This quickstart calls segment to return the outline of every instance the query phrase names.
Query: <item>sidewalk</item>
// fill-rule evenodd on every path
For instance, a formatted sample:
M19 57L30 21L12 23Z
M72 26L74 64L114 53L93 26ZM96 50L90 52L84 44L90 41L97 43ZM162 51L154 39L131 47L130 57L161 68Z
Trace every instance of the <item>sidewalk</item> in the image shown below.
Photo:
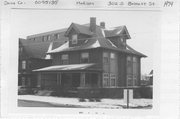
M60 97L44 96L27 95L19 95L18 98L19 100L34 101L42 102L46 102L50 103L54 105L62 105L67 106L69 105L77 107L92 108L111 108L116 109L126 107L127 104L125 103L123 99L101 99L101 101L99 102L91 102L87 99L85 99L85 102L79 102L79 99L77 98L72 98ZM134 99L132 103L129 104L129 106L133 108L136 107L144 107L151 106L152 104L152 99Z

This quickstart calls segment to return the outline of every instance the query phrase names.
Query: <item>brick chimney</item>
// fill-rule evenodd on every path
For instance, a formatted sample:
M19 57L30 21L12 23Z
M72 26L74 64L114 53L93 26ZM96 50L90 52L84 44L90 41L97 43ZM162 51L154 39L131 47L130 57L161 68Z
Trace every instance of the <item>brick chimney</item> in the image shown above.
M90 31L92 32L96 32L96 17L90 17Z
M103 28L105 28L105 22L100 22L100 26Z

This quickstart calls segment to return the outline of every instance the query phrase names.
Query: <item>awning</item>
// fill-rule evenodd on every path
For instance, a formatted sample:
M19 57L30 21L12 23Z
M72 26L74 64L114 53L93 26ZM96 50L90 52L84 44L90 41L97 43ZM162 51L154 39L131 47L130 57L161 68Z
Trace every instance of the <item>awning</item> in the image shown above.
M83 70L89 68L95 64L91 63L89 64L77 64L63 65L59 65L51 66L39 69L38 69L32 70L36 72L47 71L64 71L79 70Z

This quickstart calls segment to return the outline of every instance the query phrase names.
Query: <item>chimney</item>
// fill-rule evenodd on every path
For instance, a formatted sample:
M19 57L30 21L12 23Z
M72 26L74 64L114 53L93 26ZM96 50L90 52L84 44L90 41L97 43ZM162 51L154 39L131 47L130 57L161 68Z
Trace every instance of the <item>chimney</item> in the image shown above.
M105 28L105 22L100 22L100 26L103 28Z
M96 32L96 17L91 17L90 20L90 31L92 32Z

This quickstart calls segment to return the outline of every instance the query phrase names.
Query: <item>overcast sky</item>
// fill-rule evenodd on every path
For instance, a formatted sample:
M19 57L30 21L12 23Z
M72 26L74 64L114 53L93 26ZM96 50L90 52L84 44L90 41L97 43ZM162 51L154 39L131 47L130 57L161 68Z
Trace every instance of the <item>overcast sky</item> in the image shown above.
M84 11L76 10L23 10L12 10L11 27L11 31L12 37L16 39L21 38L26 38L26 36L58 29L69 27L69 26L72 22L76 23L83 24L89 23L89 18L92 17L96 17L97 22L98 26L100 22L103 21L106 23L106 27L114 27L124 25L126 25L127 28L131 37L131 39L129 39L127 43L136 50L146 55L148 57L146 58L142 58L141 61L141 70L142 74L148 74L153 68L153 44L157 42L156 41L161 39L158 38L160 34L159 26L160 16L159 12L135 11L137 12L131 11L98 11L82 10Z

